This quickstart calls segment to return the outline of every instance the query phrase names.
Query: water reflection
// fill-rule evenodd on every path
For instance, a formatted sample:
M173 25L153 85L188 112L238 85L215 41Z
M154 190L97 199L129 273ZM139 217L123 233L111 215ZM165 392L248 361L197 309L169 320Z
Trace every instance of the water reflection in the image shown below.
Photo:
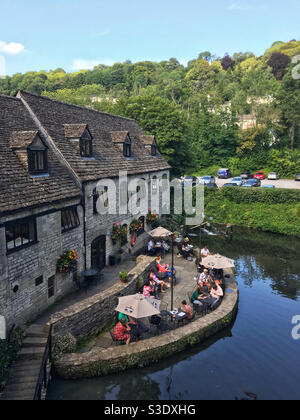
M271 281L271 287L273 291L287 298L295 300L300 297L300 260L299 256L300 248L300 239L251 230L235 227L234 231L231 239L223 236L202 236L202 245L207 244L210 250L216 253L218 252L236 260L237 266L237 272L239 272L246 286L252 287L254 281ZM195 245L199 245L199 238L191 238Z
M292 317L300 313L300 261L299 256L300 240L276 235L235 228L232 240L228 241L223 237L206 236L202 241L202 245L207 244L211 251L218 252L236 260L236 279L239 284L240 297L237 318L231 327L202 344L146 368L125 371L117 375L78 381L64 381L54 378L49 388L48 399L154 400L209 399L240 399L245 397L245 390L258 396L259 399L300 399L299 381L300 377L299 351L300 342L292 339ZM195 244L199 244L199 238L191 238Z

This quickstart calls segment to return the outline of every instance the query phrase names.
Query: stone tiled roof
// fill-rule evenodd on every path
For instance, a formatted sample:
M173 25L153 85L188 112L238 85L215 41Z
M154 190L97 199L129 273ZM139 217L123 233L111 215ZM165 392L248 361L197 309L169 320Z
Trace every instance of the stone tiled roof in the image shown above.
M37 117L48 134L81 181L96 180L105 177L111 177L118 176L120 170L126 171L130 174L136 174L170 169L170 167L163 158L162 156L152 157L146 149L141 137L143 134L137 123L133 120L61 102L31 94L22 91L18 93L26 102ZM81 157L79 152L66 137L65 129L66 125L82 125L87 124L93 139L93 159L86 159ZM132 144L132 158L126 160L115 139L124 139L125 133L129 134Z
M151 145L155 143L155 136L151 135L142 135L141 138L142 142L143 140L144 145Z
M33 131L13 131L11 135L10 141L10 145L12 149L26 149L32 142L35 138L38 132L37 130Z
M124 143L126 139L128 134L129 134L128 131L112 131L114 132L110 132L110 136L113 143Z
M8 212L35 206L42 204L47 204L59 201L68 198L79 196L81 192L63 165L59 163L52 151L48 149L48 155L49 177L41 177L31 178L28 173L28 170L20 158L20 150L31 143L37 133L38 129L28 112L20 100L15 98L10 97L0 96L0 213Z
M64 125L65 137L71 139L80 138L83 134L86 128L87 124L66 124Z

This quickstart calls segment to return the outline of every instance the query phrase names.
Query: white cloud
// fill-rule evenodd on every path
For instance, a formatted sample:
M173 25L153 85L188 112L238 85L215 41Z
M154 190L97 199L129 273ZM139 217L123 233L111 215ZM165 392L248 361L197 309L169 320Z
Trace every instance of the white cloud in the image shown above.
M109 66L113 65L115 62L114 60L110 59L89 60L85 59L74 59L72 65L72 70L91 70L96 66L100 64L103 64Z
M112 33L108 30L104 30L106 31L92 33L91 36L94 37L102 37L110 35Z
M265 9L266 5L261 3L257 4L249 4L251 3L246 0L242 1L235 1L231 3L231 4L227 6L227 10L232 11L249 11Z
M21 43L11 42L8 43L4 41L0 41L0 53L3 53L15 55L21 53L23 50L24 52L24 47Z

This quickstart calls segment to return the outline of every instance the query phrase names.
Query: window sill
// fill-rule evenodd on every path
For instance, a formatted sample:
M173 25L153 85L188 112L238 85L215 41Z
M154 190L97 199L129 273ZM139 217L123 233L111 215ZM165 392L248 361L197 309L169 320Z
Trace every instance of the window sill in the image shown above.
M29 174L31 179L39 178L50 177L50 174L48 173L44 173L42 174Z
M23 250L32 246L39 243L39 241L34 241L32 242L31 242L27 244L20 246L10 250L7 250L6 255L8 256L17 252Z
M62 234L68 233L69 232L81 226L79 225L72 227L61 231Z

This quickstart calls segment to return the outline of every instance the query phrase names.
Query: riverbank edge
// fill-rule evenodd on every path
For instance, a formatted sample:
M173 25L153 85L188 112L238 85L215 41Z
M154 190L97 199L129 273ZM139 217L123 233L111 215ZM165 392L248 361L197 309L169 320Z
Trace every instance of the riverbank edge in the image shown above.
M110 374L121 372L131 368L135 368L144 367L176 354L198 344L211 337L231 324L237 314L239 297L238 286L231 273L230 278L226 278L226 290L231 289L231 293L227 291L221 305L214 311L204 317L182 327L165 334L125 346L118 346L105 349L94 349L87 353L75 354L66 354L54 363L55 371L58 376L63 379L79 379L104 376Z

